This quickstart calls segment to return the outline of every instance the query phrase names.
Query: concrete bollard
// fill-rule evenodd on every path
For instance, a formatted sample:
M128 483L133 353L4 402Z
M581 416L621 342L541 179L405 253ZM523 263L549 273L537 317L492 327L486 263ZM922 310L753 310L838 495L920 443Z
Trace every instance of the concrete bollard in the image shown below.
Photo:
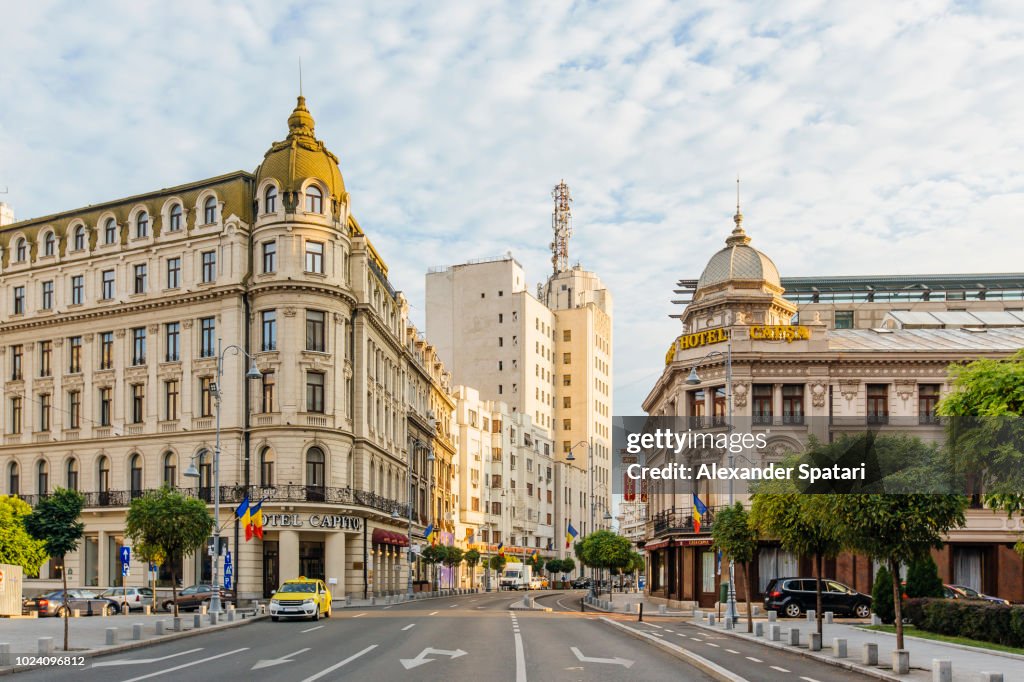
M164 633L164 621L156 621L155 626L155 636L162 636Z
M806 613L806 618L807 622L814 622L816 619L816 610L812 609L808 609Z
M117 644L117 628L105 628L105 639L106 645L111 646Z
M194 614L193 629L201 629L202 625L203 614Z
M791 646L799 646L800 642L800 631L798 628L794 627L788 630L788 638L787 643Z
M234 609L230 609L227 613L227 618L228 622L234 622L236 617L236 612Z
M144 608L144 615L148 616L153 614L152 613L152 609L151 605L145 605Z
M77 618L81 617L81 613L80 609L73 609L72 614L72 618Z
M52 653L54 649L53 637L42 637L38 639L38 648L37 650L40 655L48 655Z
M824 624L833 624L834 613L830 611L826 611L823 615L824 619Z
M755 617L759 616L761 611L761 607L758 605L752 605L751 608L751 615Z
M878 665L878 643L863 643L862 660L862 665L873 666Z
M182 623L183 619L180 616L172 618L172 630L176 632L182 631Z
M1004 678L1002 673L998 672L986 672L984 671L980 673L980 682L1003 682Z
M0 643L0 667L5 666L11 665L10 660L11 660L10 651L12 646L8 643Z
M844 638L834 638L832 646L834 655L838 658L847 658L847 640Z
M892 651L892 669L894 674L904 675L909 673L910 666L909 651L904 649L900 649Z
M703 616L702 611L698 609L694 609L693 613L693 617L695 622L699 622L702 620Z
M664 604L660 604L658 607L658 611L659 615L667 615L667 606Z
M768 611L768 622L771 623L777 622L777 619L778 615L776 611L772 610L773 611Z
M764 623L759 621L759 622L754 623L754 636L759 638L764 636Z
M709 614L707 617L707 624L710 626L714 626L716 623L716 618L714 614Z
M143 639L143 624L137 623L132 625L132 639L137 641Z
M881 618L875 614L871 614L871 620L870 625L875 626L882 625L883 623Z
M726 630L733 630L735 626L732 618L726 616L723 620L724 625Z
M780 641L781 630L781 626L777 624L769 624L769 637L770 641Z
M217 625L219 621L219 618L221 614L217 613L209 613L209 623L212 625Z
M810 633L809 651L820 651L822 648L822 635L816 632Z
M952 682L952 660L933 659L932 664L932 682Z
M376 596L372 596L370 599L370 604L371 606L375 606L377 602L377 598Z

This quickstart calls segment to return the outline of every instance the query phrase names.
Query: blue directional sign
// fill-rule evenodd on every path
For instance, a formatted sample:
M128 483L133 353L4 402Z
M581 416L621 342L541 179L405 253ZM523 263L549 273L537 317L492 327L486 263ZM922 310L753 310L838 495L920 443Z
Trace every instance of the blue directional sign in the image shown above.
M124 545L121 549L121 555L120 553L122 568L122 576L129 576L130 556L130 547Z

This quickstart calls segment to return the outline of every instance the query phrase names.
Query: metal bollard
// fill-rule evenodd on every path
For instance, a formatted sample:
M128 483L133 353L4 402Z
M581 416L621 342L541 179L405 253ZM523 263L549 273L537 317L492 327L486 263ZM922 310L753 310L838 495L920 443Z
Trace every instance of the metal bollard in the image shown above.
M202 625L203 614L194 614L193 627L195 629L201 629Z
M132 638L137 641L143 639L143 624L137 623L132 625Z
M874 666L878 665L878 643L863 643L862 662L863 665Z
M105 636L106 645L110 646L117 644L117 628L106 628L105 631L106 635Z
M164 621L156 621L155 626L155 636L162 636L164 633Z
M809 651L820 651L822 647L822 635L816 632L810 633Z
M777 624L769 624L769 637L770 641L780 641L781 630L781 626Z
M952 660L933 659L932 664L932 678L933 682L952 682Z
M759 621L759 622L754 623L754 636L759 638L764 636L764 623Z
M800 631L798 628L794 627L788 630L788 641L787 643L791 646L799 646L800 640Z
M1002 673L998 672L981 672L980 682L1003 682L1004 678Z
M777 617L778 615L776 611L772 610L768 612L768 622L771 623L777 622Z
M42 655L47 655L52 653L54 649L53 637L42 637L38 639L38 653Z
M847 658L847 640L844 638L834 638L832 646L834 655L838 658Z
M6 666L10 665L10 655L11 645L8 643L0 643L0 666Z
M898 649L892 651L892 669L894 674L903 675L908 674L910 666L909 651L904 649Z
M638 605L638 622L642 622L643 620L643 613L644 605L641 601Z
M810 608L806 613L806 618L807 622L814 622L816 619L816 610Z
M826 611L823 615L824 619L824 624L833 624L834 613L830 611Z

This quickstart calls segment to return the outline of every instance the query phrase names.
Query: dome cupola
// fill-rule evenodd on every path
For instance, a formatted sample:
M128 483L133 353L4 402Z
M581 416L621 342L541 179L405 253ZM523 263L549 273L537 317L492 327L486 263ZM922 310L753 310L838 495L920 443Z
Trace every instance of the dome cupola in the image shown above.
M762 252L750 246L751 239L743 228L743 216L738 207L734 217L735 227L726 240L726 247L715 253L709 261L697 282L697 294L706 289L732 282L742 281L750 283L763 283L781 289L781 281L777 268L771 259Z

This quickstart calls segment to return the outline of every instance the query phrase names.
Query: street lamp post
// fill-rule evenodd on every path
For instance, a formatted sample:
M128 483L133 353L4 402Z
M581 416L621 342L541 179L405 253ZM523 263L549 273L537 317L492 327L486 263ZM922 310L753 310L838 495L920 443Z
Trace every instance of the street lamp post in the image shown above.
M701 384L701 379L695 369L705 361L713 357L719 357L725 359L726 369L727 429L731 431L733 427L733 391L731 345L731 334L727 338L727 349L725 354L720 351L712 351L701 358L694 364L686 380L687 385L697 385ZM739 620L736 605L735 580L735 560L730 556L729 565L729 584L726 616L734 624ZM728 497L730 508L734 503L734 487L732 479L728 481ZM728 467L732 471L735 457L733 451L728 449Z

